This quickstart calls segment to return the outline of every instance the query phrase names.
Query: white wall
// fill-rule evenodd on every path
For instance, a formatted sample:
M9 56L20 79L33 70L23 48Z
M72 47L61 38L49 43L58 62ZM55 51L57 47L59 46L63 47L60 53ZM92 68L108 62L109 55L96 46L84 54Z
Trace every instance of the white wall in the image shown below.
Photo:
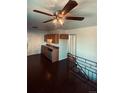
M97 36L96 29L97 31L96 26L94 26L92 27L82 28L70 30L58 30L50 32L51 33L60 33L61 35L61 33L76 34L77 36L77 50L76 48L77 56L83 57L94 61L98 60L96 59L97 57L97 38L96 34ZM65 52L61 52L62 50L60 52L61 55L65 55Z
M82 29L78 30L79 31L75 34L77 34L77 55L81 56L82 57L95 61L96 61L97 53L97 39L96 32L96 28L92 27L94 28L88 28L84 29L80 30Z
M33 31L29 30L28 29L27 36L28 40L27 38L28 42L27 40L28 46L27 51L27 55L40 54L41 52L41 45L44 44L44 32L36 30L31 30Z

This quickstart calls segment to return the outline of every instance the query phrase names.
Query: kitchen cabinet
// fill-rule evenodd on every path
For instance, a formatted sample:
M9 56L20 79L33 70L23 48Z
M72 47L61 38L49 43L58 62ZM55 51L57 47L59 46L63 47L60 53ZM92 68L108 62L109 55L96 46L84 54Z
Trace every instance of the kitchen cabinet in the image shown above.
M69 35L67 34L60 34L60 39L68 39L69 37Z
M69 35L67 34L47 34L45 35L44 36L44 40L46 43L48 39L52 39L52 42L50 43L58 44L59 43L59 39L68 39L69 37Z
M47 42L47 39L52 39L52 43L58 44L59 42L59 34L48 34L44 35L44 41Z
M59 47L54 46L50 45L42 45L41 48L41 53L45 56L53 63L58 61L59 59Z

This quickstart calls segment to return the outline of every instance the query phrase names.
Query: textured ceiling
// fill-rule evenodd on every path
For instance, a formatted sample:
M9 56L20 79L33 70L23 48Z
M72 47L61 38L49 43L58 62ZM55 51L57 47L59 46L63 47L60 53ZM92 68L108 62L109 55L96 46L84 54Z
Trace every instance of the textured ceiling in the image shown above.
M53 13L58 10L61 10L65 5L68 1L69 0L27 0L27 28L30 29L38 29L42 31L48 31L58 29L69 30L79 28L91 26L96 26L97 22L97 9L96 11L97 4L96 0L75 0L79 5L73 9L70 13L75 16L81 16L86 18L82 21L74 21L66 20L63 26L55 26L52 22L46 23L45 24L41 22L48 20L46 19L50 19L51 17L41 14L33 12L32 10L37 9L37 10L41 10L46 12ZM32 28L32 26L36 26L39 28Z

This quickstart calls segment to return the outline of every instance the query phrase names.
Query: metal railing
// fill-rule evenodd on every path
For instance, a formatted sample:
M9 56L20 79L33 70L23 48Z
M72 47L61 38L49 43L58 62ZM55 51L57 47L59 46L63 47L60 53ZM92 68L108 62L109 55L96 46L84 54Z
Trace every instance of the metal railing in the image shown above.
M82 73L85 77L87 81L92 83L96 85L97 83L97 62L91 60L81 57L74 55L70 53L67 53L68 59L70 57L74 59L75 60L73 60L76 65L76 69L77 67L81 73L82 71ZM83 76L82 78L84 78Z

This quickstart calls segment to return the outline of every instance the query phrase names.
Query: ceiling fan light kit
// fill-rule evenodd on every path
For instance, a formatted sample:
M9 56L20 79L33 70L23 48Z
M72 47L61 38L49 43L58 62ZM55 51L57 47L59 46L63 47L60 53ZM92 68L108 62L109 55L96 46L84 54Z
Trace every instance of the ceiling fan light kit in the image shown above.
M51 22L52 21L56 26L58 24L63 25L65 21L66 20L70 20L81 21L85 18L84 17L80 17L72 16L68 15L70 11L78 5L78 3L74 0L69 0L62 10L59 10L52 14L38 10L34 10L32 11L38 13L42 14L53 17L53 18L43 22L44 23Z

